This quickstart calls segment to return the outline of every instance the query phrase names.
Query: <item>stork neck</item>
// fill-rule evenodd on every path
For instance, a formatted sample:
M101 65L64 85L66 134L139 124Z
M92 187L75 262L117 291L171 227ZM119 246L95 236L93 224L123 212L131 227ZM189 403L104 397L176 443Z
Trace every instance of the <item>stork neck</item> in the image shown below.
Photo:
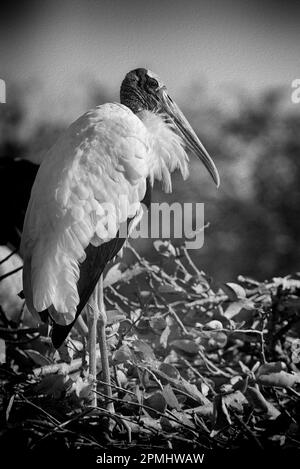
M120 94L120 103L126 106L136 115L142 111L156 111L158 103L154 95L150 94L151 93L145 94L140 90L134 87L129 86L123 83L121 87Z
M144 108L139 101L135 99L131 96L130 95L126 96L122 95L121 96L120 102L131 110L134 114L138 115Z

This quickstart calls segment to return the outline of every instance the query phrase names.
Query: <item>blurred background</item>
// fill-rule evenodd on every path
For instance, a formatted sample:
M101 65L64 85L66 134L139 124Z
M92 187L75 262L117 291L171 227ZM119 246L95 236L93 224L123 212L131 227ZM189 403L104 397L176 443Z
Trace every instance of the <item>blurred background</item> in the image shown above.
M298 2L189 0L181 1L131 1L73 0L29 1L3 3L0 13L0 78L7 82L7 104L0 104L0 184L1 244L12 238L16 245L18 235L7 232L8 220L25 203L29 182L34 176L36 168L9 165L13 158L20 158L40 163L46 151L70 123L89 108L108 101L118 100L121 81L129 70L139 67L151 68L167 84L170 94L181 107L218 166L222 185L217 191L201 164L192 160L191 176L185 184L178 175L174 176L173 195L165 195L155 186L154 201L205 202L205 221L209 223L203 248L191 253L197 265L217 282L233 281L239 274L255 277L259 280L300 271L300 252L298 246L300 234L300 104L292 104L292 80L300 78L299 43L300 6ZM155 259L151 241L137 241L138 249ZM12 221L20 225L22 214Z

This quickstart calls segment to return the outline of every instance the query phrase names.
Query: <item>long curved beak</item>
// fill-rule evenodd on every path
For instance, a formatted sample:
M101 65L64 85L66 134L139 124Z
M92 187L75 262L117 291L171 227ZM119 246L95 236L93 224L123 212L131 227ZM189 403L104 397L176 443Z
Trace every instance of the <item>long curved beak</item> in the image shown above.
M218 188L221 180L220 179L218 171L212 159L187 120L182 112L176 104L174 103L165 90L161 90L161 98L162 110L170 117L172 121L175 125L187 146L195 156L197 156L202 162L212 177Z

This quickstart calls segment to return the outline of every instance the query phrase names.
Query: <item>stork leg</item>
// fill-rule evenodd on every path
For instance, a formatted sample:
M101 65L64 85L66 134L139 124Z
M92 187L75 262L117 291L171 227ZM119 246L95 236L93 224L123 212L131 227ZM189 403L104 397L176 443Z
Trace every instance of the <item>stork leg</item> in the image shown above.
M87 305L89 316L88 326L89 330L89 370L90 378L93 384L92 391L93 395L91 405L96 406L97 404L97 396L95 391L97 390L97 379L96 358L97 328L99 332L99 344L104 385L104 393L108 400L107 408L110 412L114 412L114 407L112 401L112 392L110 376L109 363L105 329L106 328L107 320L105 309L103 290L103 277L102 274Z
M89 365L89 379L92 384L90 405L96 408L97 404L97 395L95 391L97 390L97 376L96 355L97 333L98 309L96 305L95 298L95 291L87 305L88 319L88 343Z
M105 330L107 323L107 318L105 309L103 287L103 275L101 275L98 285L98 290L99 298L98 296L99 314L99 344L101 360L103 380L105 384L104 385L104 393L108 400L107 408L110 412L114 412L114 408L112 400L112 393L110 373L108 352L106 338L106 334Z

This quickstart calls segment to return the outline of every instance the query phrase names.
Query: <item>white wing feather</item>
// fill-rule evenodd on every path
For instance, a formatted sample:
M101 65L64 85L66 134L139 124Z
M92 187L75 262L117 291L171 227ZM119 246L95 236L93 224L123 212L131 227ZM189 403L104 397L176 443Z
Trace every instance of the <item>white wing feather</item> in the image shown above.
M126 107L116 103L106 104L86 113L72 124L48 153L40 167L32 191L25 219L21 245L21 250L24 259L23 280L24 292L28 308L33 312L42 311L50 307L63 315L61 324L70 323L74 318L79 300L77 285L80 272L79 265L85 258L85 250L90 243L97 246L115 237L121 223L134 216L140 211L140 202L144 196L146 188L146 178L162 180L166 190L171 191L170 172L179 167L184 177L188 175L187 158L181 138L174 133L172 128L159 117L146 112L138 117Z
M120 223L135 215L145 191L145 180L148 174L147 157L148 149L146 129L140 120L126 107L115 104L108 104L97 108L78 119L67 131L50 151L41 165L33 187L24 225L21 249L30 273L25 267L24 276L30 275L33 307L36 311L41 311L53 305L56 310L74 317L79 300L76 284L79 278L79 262L83 262L85 255L84 251L89 243L98 245L115 237ZM129 203L118 204L122 196ZM31 296L27 290L24 282L25 297Z

